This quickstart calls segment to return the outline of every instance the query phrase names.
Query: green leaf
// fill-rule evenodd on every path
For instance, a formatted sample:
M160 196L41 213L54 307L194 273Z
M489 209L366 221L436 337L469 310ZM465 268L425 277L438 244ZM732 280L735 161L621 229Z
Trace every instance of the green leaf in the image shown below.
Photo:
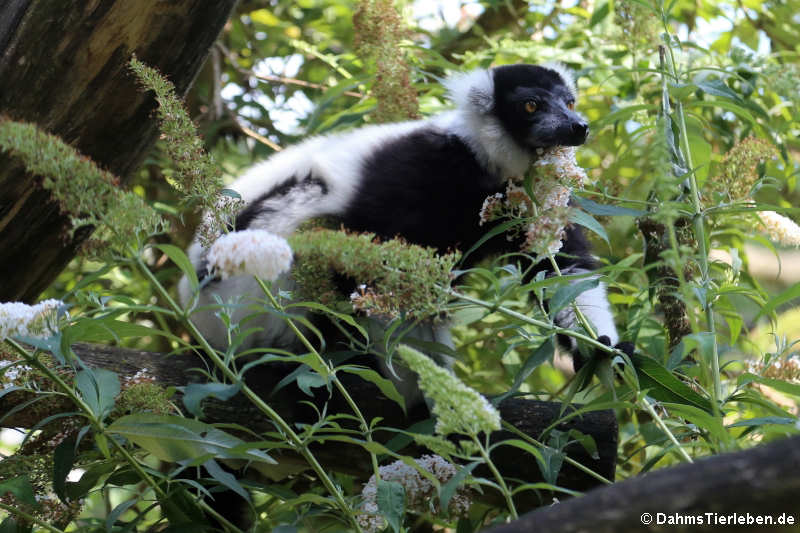
M760 426L769 424L784 425L792 425L798 422L797 418L772 416L770 417L763 417L741 420L727 426L727 428L740 427L747 427Z
M405 510L405 489L400 483L394 482L390 482L379 479L377 483L377 489L376 502L380 513L387 521L389 525L395 533L400 533L402 530L403 519Z
M589 199L572 194L571 197L571 201L575 202L579 207L592 214L600 216L632 216L636 217L646 215L647 211L638 210L619 206L600 204Z
M772 298L763 306L762 306L754 320L755 323L761 316L772 314L776 308L790 301L800 297L800 281L779 294Z
M24 476L20 476L6 481L0 482L0 496L10 492L18 501L38 508L39 505L35 498L34 490L28 478Z
M114 406L116 397L120 391L120 383L117 374L109 370L103 369L86 369L78 372L76 376L76 386L87 405L91 408L92 412L97 418L102 419L110 413Z
M159 503L164 515L169 522L170 527L168 531L179 530L177 526L195 525L200 527L186 528L190 531L199 531L207 529L204 517L196 502L197 498L188 492L184 486L171 487L166 498L159 499Z
M510 446L518 448L530 454L535 457L537 461L544 461L544 457L541 452L541 449L525 441L518 439L510 439L498 442L495 446Z
M468 306L459 309L451 313L450 318L450 323L454 326L466 326L482 319L490 313L485 308L477 306Z
M188 257L182 249L176 246L169 244L157 244L152 246L154 247L169 257L172 261L188 279L190 283L193 292L198 289L199 283L194 265L191 262Z
M496 236L515 226L523 224L525 221L521 219L511 219L495 226L478 240L472 247L463 254L460 260L460 264L464 264L467 257L487 241Z
M550 447L543 447L540 451L540 457L537 457L537 462L545 482L556 486L558 475L559 475L565 454L564 452Z
M103 342L116 341L124 338L135 337L160 336L166 337L172 340L181 341L179 337L163 331L138 324L108 318L79 318L72 325L65 327L62 331L66 344L70 345L78 341L89 342Z
M547 361L552 359L555 351L555 345L552 337L548 337L528 358L517 373L513 384L509 391L492 400L493 405L498 405L505 399L517 391L522 384L536 368Z
M626 120L635 114L641 111L648 111L655 110L656 106L652 104L638 104L624 107L616 110L610 113L605 114L599 119L593 122L591 126L592 130L596 131L605 126L617 122Z
M62 502L66 502L66 479L72 469L75 458L75 448L76 444L75 439L71 438L63 441L58 445L54 451L53 464L53 490Z
M123 502L116 506L111 512L106 519L105 524L105 528L108 533L112 532L114 525L122 514L131 507L136 504L139 500L135 498L128 500Z
M599 282L598 278L592 278L570 283L567 285L559 288L553 296L549 299L548 304L549 311L552 316L570 304L582 293L598 286Z
M189 384L184 389L184 394L182 400L184 405L189 412L194 415L200 417L202 416L201 401L208 397L216 398L222 401L230 400L241 388L241 384L205 383L202 384Z
M594 460L600 460L596 442L592 435L586 434L576 429L570 429L568 432L569 437L579 443Z
M610 11L609 2L605 2L598 6L594 11L589 22L589 27L593 27L607 17Z
M471 473L481 462L477 461L459 468L458 472L440 488L439 495L441 506L440 508L444 510L448 509L450 501L457 489Z
M271 464L278 464L261 450L237 451L233 449L246 443L242 440L212 426L198 421L171 415L160 415L144 413L124 416L108 426L107 433L124 437L152 454L159 459L172 462L188 460L196 460L206 456L224 459L243 459Z
M89 465L85 470L79 481L66 483L66 494L69 499L73 500L83 498L95 487L102 476L113 471L117 463L110 461L103 461Z
M716 96L728 99L738 103L742 101L741 97L734 91L721 79L708 79L702 80L698 78L703 75L702 74L695 78L694 83L701 89L707 93Z
M358 331L365 340L369 341L369 336L365 328L356 321L353 316L335 311L329 307L317 302L302 301L290 304L285 306L285 310L294 307L309 308L332 316L346 323Z
M631 358L638 375L641 390L649 389L648 395L659 401L692 406L707 413L713 412L711 402L696 392L676 377L662 365L654 359L635 353Z
M800 385L776 379L762 377L751 373L746 373L739 377L739 384L744 384L752 382L760 383L770 387L780 392L788 394L793 396L800 397Z
M27 533L33 530L29 525L26 529L22 524L17 523L13 516L7 516L0 524L0 533Z
M340 367L337 370L357 375L363 379L377 386L382 393L388 398L396 403L402 408L404 413L406 412L406 406L404 397L398 391L394 383L390 380L383 377L372 369L348 365Z
M313 397L314 395L311 389L314 388L319 388L327 385L328 383L327 379L306 366L299 367L294 379L296 382L298 387L308 396Z
M676 414L686 419L700 428L704 429L721 442L730 442L732 437L726 430L723 424L721 417L716 417L703 410L691 405L670 403L671 402L662 402L662 405L668 409L671 413Z
M212 478L223 486L239 495L248 502L251 502L250 494L237 480L235 476L221 468L217 462L213 460L210 460L202 464Z
M579 209L571 209L569 212L569 221L584 227L590 230L601 238L610 246L608 235L602 225L593 217L588 213Z

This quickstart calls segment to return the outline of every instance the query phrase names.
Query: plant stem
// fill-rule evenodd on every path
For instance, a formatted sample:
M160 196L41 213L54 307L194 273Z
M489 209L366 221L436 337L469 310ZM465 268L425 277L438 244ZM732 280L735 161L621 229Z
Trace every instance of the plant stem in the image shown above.
M558 327L546 322L531 318L507 308L464 295L450 289L449 291L453 296L484 307L546 330L556 334L562 334L571 336L595 347L612 354L618 354L627 357L624 353L619 350L604 344L584 334L568 329ZM642 400L641 402L650 415L657 421L657 425L665 432L670 440L677 444L677 440L658 415L646 401ZM680 452L685 460L692 463L691 459L681 447ZM634 390L637 390L633 383L628 383L625 374L621 373L627 384Z
M566 455L564 455L564 462L569 464L580 470L604 484L610 485L614 482L608 479L577 461ZM510 423L504 421L502 422L504 429L513 433L525 440L538 447L543 448L554 449L541 442L527 434L521 431Z
M362 530L340 490L333 482L303 441L292 429L290 425L246 384L219 356L216 350L212 347L179 305L173 300L160 282L137 254L135 260L139 269L150 281L159 293L178 314L185 317L185 323L190 333L200 344L204 353L224 375L228 380L241 386L241 391L253 405L266 415L287 438L289 442L307 462L315 472L326 489L334 498L343 514L349 518L358 532Z
M481 443L476 435L471 435L474 442L476 444L485 463L492 473L500 486L513 520L518 519L518 514L515 507L511 493L504 479L491 460L489 455L485 448Z
M332 380L358 419L365 437L369 443L373 442L371 430L359 408L349 393L333 371L332 373ZM328 362L319 353L304 334L299 329L291 318L284 319L295 334L309 351L314 354L321 364L329 368ZM262 290L276 309L283 310L279 303L272 292L260 278L255 278ZM377 479L380 479L379 468L376 454L370 451L370 455L374 473Z
M59 376L16 342L10 339L6 339L6 342L26 359L26 361L36 367L58 386L81 409L96 431L102 435L104 432L104 426L102 422L96 418L92 410L78 394ZM161 497L166 497L166 494L161 488L141 467L138 462L134 459L122 445L111 437L110 440L131 466L150 487Z
M0 502L0 510L3 510L11 514L19 517L26 521L34 523L52 533L65 533L65 532L32 515L25 512L17 508Z
M704 292L703 301L703 307L706 317L707 326L712 338L712 351L711 360L713 385L712 392L712 406L716 415L719 415L719 401L722 395L718 346L716 336L713 305L710 297L712 286L709 271L708 251L706 246L705 217L695 171L682 102L676 98L675 105L675 115L678 120L679 135L686 161L692 204L694 212L694 230L698 248L702 287ZM671 45L659 45L662 71L668 69L672 79L679 80ZM664 53L665 47L669 54Z
M577 297L572 301L571 305L577 319L586 332L594 339L598 338L597 334L590 323L581 310L577 302ZM548 253L548 257L550 261L554 271L558 277L564 277L552 253Z
M27 362L41 371L45 376L56 384L87 416L92 424L97 427L99 426L90 407L84 401L61 377L31 354L22 346L12 339L9 338L4 341L24 358Z
M626 355L613 347L608 346L585 334L569 329L556 326L551 323L529 317L506 307L468 296L452 289L446 289L451 296L469 302L516 319L545 330L551 333L567 335L582 341L594 347L615 355Z

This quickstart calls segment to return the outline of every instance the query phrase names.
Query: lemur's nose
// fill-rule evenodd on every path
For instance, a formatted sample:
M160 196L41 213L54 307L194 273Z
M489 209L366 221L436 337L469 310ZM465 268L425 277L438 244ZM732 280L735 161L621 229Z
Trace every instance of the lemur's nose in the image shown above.
M572 125L572 131L575 136L584 139L588 136L588 124L585 122L574 122Z

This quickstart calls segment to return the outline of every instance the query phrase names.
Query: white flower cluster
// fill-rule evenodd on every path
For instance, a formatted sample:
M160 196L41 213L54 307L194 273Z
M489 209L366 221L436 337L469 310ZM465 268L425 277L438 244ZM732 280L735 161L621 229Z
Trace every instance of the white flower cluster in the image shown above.
M380 480L400 483L405 490L407 508L420 513L430 512L436 514L441 511L435 507L435 486L415 468L399 460L379 468ZM377 483L374 474L362 490L363 506L363 513L358 515L358 522L366 533L376 533L386 528L386 521L378 514L377 495ZM421 468L430 473L444 485L457 473L456 467L438 455L425 455L415 461ZM448 515L453 516L462 516L467 513L471 505L470 491L465 487L459 487L451 499L448 508Z
M217 239L210 248L207 257L210 272L220 276L224 279L241 274L249 274L267 281L274 281L283 273L290 269L292 262L292 251L288 243L284 238L264 230L243 230L226 234Z
M544 176L549 177L569 188L582 188L588 179L584 169L577 165L575 154L578 147L572 146L557 146L550 148L538 150L539 157L534 164L537 167L543 167L543 171Z
M760 211L759 216L762 227L772 241L788 246L800 247L800 226L791 219L772 211Z
M24 365L15 364L9 361L0 361L0 382L2 382L2 389L10 388L11 386L15 385L18 380L28 372L32 371L31 367Z
M533 179L531 185L532 198L528 196L519 179L509 181L505 193L496 193L486 198L479 213L481 225L491 221L503 218L528 218L523 231L525 236L523 250L538 255L559 252L565 233L565 229L569 221L569 202L571 191L575 188L582 188L588 180L585 170L578 166L575 157L576 147L559 146L537 151L539 156L533 167ZM512 229L507 237L510 241L515 239L519 232Z
M773 361L767 366L761 361L747 361L744 369L748 372L770 378L796 383L800 383L800 358L796 357L792 357L782 360L778 359Z
M485 397L459 380L455 375L435 363L432 359L418 351L402 344L398 349L398 353L411 369L419 375L419 385L427 398L433 400L434 404L432 411L437 420L435 430L437 434L444 435L455 433L467 435L477 435L482 432L487 433L501 429L501 419L498 411Z
M55 313L63 304L60 300L49 299L34 305L29 305L19 302L4 303L0 304L0 341L13 337L47 337L55 333L57 329L57 322Z

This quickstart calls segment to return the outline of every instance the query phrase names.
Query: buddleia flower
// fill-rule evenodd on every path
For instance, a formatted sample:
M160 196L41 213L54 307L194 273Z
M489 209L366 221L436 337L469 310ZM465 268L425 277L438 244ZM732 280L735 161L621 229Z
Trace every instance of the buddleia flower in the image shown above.
M504 193L497 193L486 198L479 213L481 225L494 220L507 219L524 221L523 225L515 225L508 229L506 236L510 242L523 236L521 250L538 256L557 253L561 248L569 220L569 203L572 190L584 187L588 179L585 170L578 165L575 157L576 147L557 146L538 150L538 157L532 167L530 175L530 195L519 179L510 179Z
M407 508L416 512L425 513L432 510L437 514L442 511L435 507L436 488L430 480L421 474L417 468L399 460L379 468L380 480L388 482L396 482L404 487ZM358 521L364 531L370 533L383 531L387 522L380 516L377 501L377 482L374 474L365 485L362 491L363 504L361 509L365 512L358 514ZM437 455L426 455L414 460L419 467L431 474L443 485L457 474L456 466ZM451 516L465 516L471 505L471 495L469 489L460 486L450 499L447 512ZM434 502L433 510L430 506Z
M210 247L207 257L210 272L225 279L229 277L244 274L256 276L266 281L273 281L290 269L293 257L291 248L284 238L264 230L245 230L226 234L217 239Z
M800 246L800 226L791 219L772 211L760 211L759 216L761 226L771 240L786 246Z
M475 436L482 432L487 433L501 429L501 417L496 408L490 404L485 397L459 380L455 375L438 365L429 357L406 345L401 345L398 349L398 353L410 368L419 375L419 385L425 396L434 402L432 412L437 419L435 430L436 434L447 435L455 433Z
M47 337L55 333L57 329L57 322L56 311L64 305L60 300L48 299L34 305L30 305L19 302L0 303L0 341L15 337Z

